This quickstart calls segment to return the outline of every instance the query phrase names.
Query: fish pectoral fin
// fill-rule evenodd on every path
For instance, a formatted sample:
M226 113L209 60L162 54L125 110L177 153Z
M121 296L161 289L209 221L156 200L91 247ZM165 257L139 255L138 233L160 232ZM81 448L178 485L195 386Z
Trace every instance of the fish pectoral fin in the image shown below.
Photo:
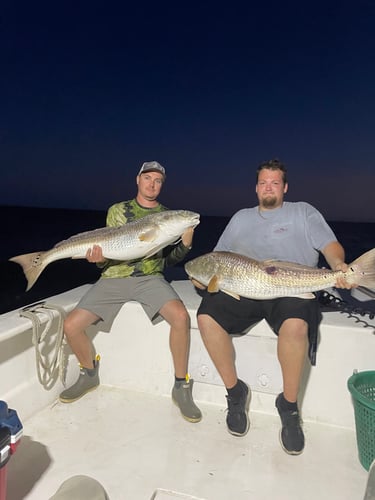
M145 231L139 235L139 239L140 241L151 242L155 240L158 234L158 232L156 228L152 228L150 229Z
M191 281L194 286L198 288L204 290L202 289L206 289L206 286L204 285L200 282L193 278L190 278Z
M148 252L144 255L143 259L146 259L156 254L166 246L167 245L162 244L155 247L153 248Z
M234 293L235 292L231 292L226 290L222 290L222 292L228 295L237 300L240 300L240 296L239 295Z
M217 276L215 275L213 275L210 280L207 287L208 292L212 293L216 293L220 290L219 285L219 280Z

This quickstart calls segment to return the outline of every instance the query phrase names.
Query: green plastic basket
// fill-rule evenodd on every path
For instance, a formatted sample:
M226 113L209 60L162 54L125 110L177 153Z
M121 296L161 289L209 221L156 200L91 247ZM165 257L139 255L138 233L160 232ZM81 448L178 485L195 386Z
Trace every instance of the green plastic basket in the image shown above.
M364 371L355 373L349 378L347 384L353 400L354 407L357 442L360 463L368 471L372 462L375 458L375 371Z

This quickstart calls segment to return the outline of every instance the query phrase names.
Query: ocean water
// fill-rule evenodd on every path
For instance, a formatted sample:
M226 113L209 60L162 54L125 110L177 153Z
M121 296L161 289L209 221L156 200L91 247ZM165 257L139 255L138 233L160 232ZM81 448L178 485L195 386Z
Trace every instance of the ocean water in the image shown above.
M73 260L69 259L53 262L46 268L30 291L26 292L26 281L20 266L8 260L12 256L43 250L48 250L58 242L80 232L87 231L105 226L106 211L34 208L4 206L0 208L3 223L0 250L0 314L4 313L60 293L83 284L95 282L99 277L99 271L95 266L82 259ZM375 223L357 223L328 221L346 250L348 263L366 251L375 247ZM195 231L194 246L186 259L190 259L212 250L230 217L201 216L201 222ZM165 271L167 280L186 279L183 262Z

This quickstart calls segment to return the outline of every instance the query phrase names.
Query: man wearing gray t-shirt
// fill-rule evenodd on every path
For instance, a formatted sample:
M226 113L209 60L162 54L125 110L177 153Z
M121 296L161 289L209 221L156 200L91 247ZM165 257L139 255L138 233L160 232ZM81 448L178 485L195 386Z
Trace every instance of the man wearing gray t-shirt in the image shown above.
M238 300L221 292L212 294L202 290L202 301L197 313L199 328L205 345L226 387L228 408L226 420L229 433L238 436L244 436L249 428L248 410L250 399L250 390L246 383L237 378L234 350L231 335L243 333L251 326L265 318L278 337L277 351L283 379L283 392L277 396L275 404L281 419L280 442L287 454L298 455L304 450L304 437L297 402L297 398L307 350L311 361L314 365L317 345L317 334L321 316L319 304L316 298L285 297L267 300L255 300L242 297ZM283 201L288 188L287 170L279 160L271 160L260 165L257 171L256 192L260 203L257 207L238 211L232 218L222 234L214 250L234 252L259 260L273 259L298 263L313 267L317 266L320 252L324 256L331 269L346 271L344 249L318 210L304 202L293 203ZM335 285L344 288L351 288L345 280L341 279Z

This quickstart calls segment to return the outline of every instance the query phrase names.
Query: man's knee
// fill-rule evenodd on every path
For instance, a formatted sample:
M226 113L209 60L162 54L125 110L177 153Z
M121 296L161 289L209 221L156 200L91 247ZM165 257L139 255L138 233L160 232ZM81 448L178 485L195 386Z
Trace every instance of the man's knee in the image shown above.
M210 332L214 323L214 321L209 315L205 314L198 314L197 317L197 321L199 330L202 337L205 338Z
M297 339L302 338L306 338L308 334L308 323L304 320L300 318L287 318L282 324L279 331L279 338L280 336Z
M159 312L172 327L185 328L187 329L190 328L190 316L185 306L181 301L177 300L173 300L165 304Z
M96 321L97 317L96 315L90 312L83 309L75 309L70 312L64 321L64 332L67 338L71 338L85 330L85 329Z
M74 322L73 322L71 317L72 313L71 313L65 318L63 328L65 336L69 338L70 337L73 335L74 328L73 327Z
M202 330L206 329L205 328L206 323L205 316L207 315L198 314L197 317L197 321L198 327L202 335Z
M179 311L179 321L187 327L189 328L190 326L190 316L185 306L183 304L183 306Z

